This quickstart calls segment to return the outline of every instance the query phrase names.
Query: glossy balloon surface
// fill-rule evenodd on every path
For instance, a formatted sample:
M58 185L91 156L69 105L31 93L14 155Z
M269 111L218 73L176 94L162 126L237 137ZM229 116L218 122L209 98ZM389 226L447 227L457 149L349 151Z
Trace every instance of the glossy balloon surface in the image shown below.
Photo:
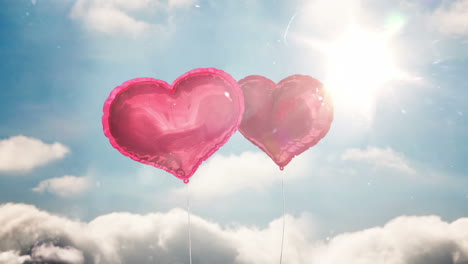
M292 159L318 143L329 131L333 118L333 106L329 95L319 81L309 76L295 75L285 78L277 84L262 76L251 75L241 80L239 84L244 93L245 109L243 120L239 129L244 136L270 156L270 157L280 168L284 168Z
M239 126L244 109L244 103L242 93L236 81L228 74L220 70L211 68L193 70L181 76L171 86L163 81L150 78L139 78L130 80L115 88L111 93L104 106L104 115L102 120L105 134L109 139L112 145L123 154L137 161L163 169L182 179L186 182L195 172L200 164L226 143Z

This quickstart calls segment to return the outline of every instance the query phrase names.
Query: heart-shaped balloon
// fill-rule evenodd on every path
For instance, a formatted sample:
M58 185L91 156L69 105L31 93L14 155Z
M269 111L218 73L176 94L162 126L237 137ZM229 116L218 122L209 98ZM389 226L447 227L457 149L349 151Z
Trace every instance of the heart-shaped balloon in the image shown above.
M245 110L239 130L246 138L265 152L282 169L295 157L318 143L329 131L333 118L333 105L330 97L319 81L309 76L295 75L285 78L277 84L262 76L253 75L240 80L239 84L244 94Z
M164 81L151 78L138 78L127 81L113 90L104 105L104 114L102 119L104 131L113 147L134 160L166 170L187 183L189 178L194 174L200 164L226 143L239 126L244 109L243 95L236 81L229 74L217 69L210 68L206 69L196 69L188 72L181 76L171 85Z

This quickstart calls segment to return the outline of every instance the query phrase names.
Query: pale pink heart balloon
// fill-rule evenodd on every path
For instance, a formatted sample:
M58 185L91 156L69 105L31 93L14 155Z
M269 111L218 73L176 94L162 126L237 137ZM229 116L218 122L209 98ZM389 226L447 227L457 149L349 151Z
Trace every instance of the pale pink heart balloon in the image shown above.
M164 81L151 78L138 78L127 81L113 90L104 105L104 115L102 119L105 134L109 139L111 144L124 155L142 163L166 170L187 183L189 178L193 175L201 163L209 157L225 144L232 135L239 127L244 109L243 95L236 81L229 74L217 69L210 68L206 69L196 69L188 72L181 76L171 85Z
M319 81L309 76L295 75L285 78L277 84L262 76L251 75L241 80L239 84L244 94L245 110L239 131L250 141L261 149L282 169L295 157L318 143L329 131L333 118L333 105L330 97Z

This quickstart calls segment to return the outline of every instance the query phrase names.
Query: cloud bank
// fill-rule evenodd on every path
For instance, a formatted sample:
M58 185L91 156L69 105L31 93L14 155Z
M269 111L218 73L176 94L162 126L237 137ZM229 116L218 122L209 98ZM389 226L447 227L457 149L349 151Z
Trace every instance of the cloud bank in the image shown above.
M20 136L14 136L0 141L0 172L27 172L33 169L63 158L70 152L69 148L60 143L57 142L50 144L45 143L38 139L19 135Z
M144 215L125 213L113 213L101 216L87 223L69 219L44 212L30 205L20 204L2 204L0 209L0 261L7 264L43 260L65 263L158 263L162 264L187 263L188 259L186 212L180 209L174 209L166 213L156 213ZM436 216L401 216L382 226L355 232L340 234L327 241L315 240L313 234L314 228L308 214L297 217L287 216L284 258L284 263L297 264L347 264L351 263L368 264L423 264L463 264L468 262L468 218L461 218L449 224ZM265 228L238 226L224 227L197 216L192 216L192 250L194 263L215 264L262 264L278 262L281 230L281 220L274 220Z

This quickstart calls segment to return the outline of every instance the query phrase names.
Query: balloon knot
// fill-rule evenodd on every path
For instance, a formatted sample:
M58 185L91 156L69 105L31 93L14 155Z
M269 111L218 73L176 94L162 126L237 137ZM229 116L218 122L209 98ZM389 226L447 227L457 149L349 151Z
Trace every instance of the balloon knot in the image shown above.
M189 179L185 179L182 181L186 184L190 183L189 182Z

